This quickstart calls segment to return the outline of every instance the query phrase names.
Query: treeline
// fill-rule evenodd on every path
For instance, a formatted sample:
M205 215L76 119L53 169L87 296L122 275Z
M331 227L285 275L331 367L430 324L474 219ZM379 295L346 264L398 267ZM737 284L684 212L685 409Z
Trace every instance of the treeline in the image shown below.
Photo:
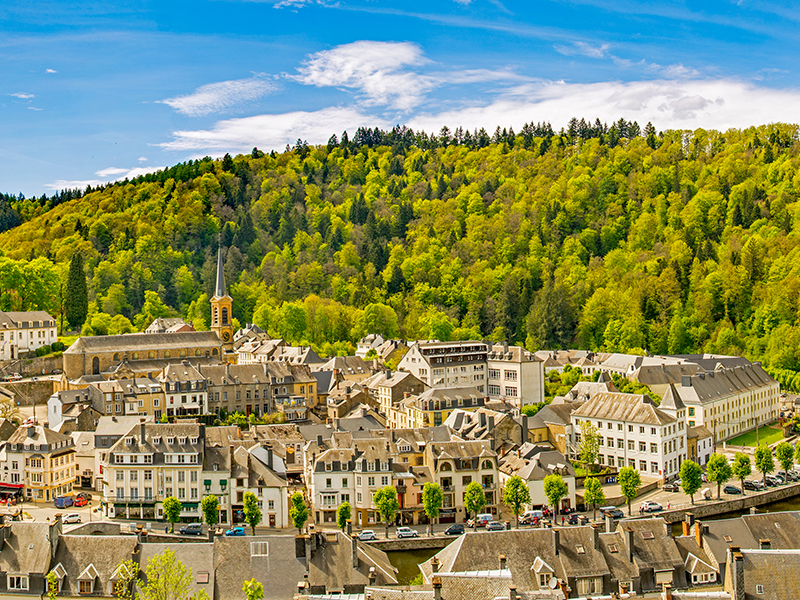
M410 338L489 338L524 344L533 349L572 346L608 351L666 353L712 352L744 354L773 368L800 373L800 251L798 247L800 166L797 126L780 124L728 131L659 131L623 120L611 124L576 119L557 132L547 123L488 132L443 129L434 136L405 128L357 130L354 135L332 136L328 144L313 147L300 140L282 153L253 152L220 160L203 159L105 187L61 203L0 235L7 259L21 264L35 257L48 262L62 281L73 252L84 255L90 304L87 333L144 328L151 317L178 313L203 328L209 322L208 299L213 293L217 243L222 240L226 276L238 321L255 323L295 343L310 343L323 352L348 352L360 336L370 331ZM4 294L0 302L21 306L30 294ZM24 200L7 198L5 202L25 220Z

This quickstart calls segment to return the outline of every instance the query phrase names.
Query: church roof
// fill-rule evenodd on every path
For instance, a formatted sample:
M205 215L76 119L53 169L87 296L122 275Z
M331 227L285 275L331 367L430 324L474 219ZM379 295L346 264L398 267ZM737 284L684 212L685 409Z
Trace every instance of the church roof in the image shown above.
M216 298L222 298L227 296L223 267L221 245L218 251L218 259L216 280L215 295Z
M140 351L144 349L173 349L195 347L220 347L220 341L216 333L210 331L194 332L184 332L167 335L161 334L146 334L138 333L103 336L82 336L67 349L63 354L80 354L83 349L88 352L121 351Z

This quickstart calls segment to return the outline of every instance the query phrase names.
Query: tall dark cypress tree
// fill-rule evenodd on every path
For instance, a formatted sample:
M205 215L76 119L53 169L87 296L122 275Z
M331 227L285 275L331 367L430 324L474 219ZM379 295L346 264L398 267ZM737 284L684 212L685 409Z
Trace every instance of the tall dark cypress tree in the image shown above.
M85 275L82 255L78 252L74 252L69 269L65 302L65 313L71 327L80 330L86 320L88 311L88 295L86 275Z

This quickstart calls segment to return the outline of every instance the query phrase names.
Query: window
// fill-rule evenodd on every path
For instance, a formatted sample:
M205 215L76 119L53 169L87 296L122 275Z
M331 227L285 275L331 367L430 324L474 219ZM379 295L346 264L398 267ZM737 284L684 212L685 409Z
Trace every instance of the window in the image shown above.
M381 484L382 486L386 486L389 484L389 480L388 476L382 476L381 479Z
M622 439L618 439L617 442L617 448L620 449L624 449L624 440Z
M332 479L330 478L326 478L326 488L330 489L331 487L332 489Z
M633 433L634 429L633 430L633 425L628 425L628 431L629 433Z
M614 438L609 437L608 439L607 437L607 444L609 448L613 448L614 446Z
M8 590L28 590L28 576L16 576L8 575Z
M517 375L516 371L510 370L505 370L504 373L504 379L508 381L517 381Z
M251 556L269 556L269 542L265 541L258 542L251 542L251 551L250 549Z
M602 592L602 578L596 577L590 577L588 578L580 578L577 580L578 594L583 595L594 594Z
M645 428L644 426L640 426L639 429L640 434L644 434L645 432Z
M506 395L510 397L517 397L518 393L518 388L516 387L506 386Z
M642 460L642 461L639 462L639 470L643 472L646 472L647 468L647 462Z
M375 486L375 477L371 477L373 476L369 477L368 478L368 486L373 487Z
M623 426L622 423L618 423L618 431L622 431L623 430Z
M635 442L632 440L628 440L628 450L630 451L634 451L635 449Z
M657 453L658 451L658 445L655 443L650 443L650 452L653 453Z
M658 466L659 466L657 462L651 462L651 473L656 474L657 474L659 470Z
M688 414L690 417L693 416L695 416L695 411L694 407L689 407L688 412L689 410Z
M639 443L639 452L643 452L642 453L646 452L646 443L641 441Z
M543 589L547 588L549 587L549 583L550 575L547 573L540 573L539 576L539 587Z
M273 500L269 500L268 503L268 509L270 510L274 510L275 508L275 501Z
M653 427L651 429L651 435L655 436L656 434L656 429L657 428Z
M762 584L756 584L756 593L759 594L763 594L764 592L764 588Z

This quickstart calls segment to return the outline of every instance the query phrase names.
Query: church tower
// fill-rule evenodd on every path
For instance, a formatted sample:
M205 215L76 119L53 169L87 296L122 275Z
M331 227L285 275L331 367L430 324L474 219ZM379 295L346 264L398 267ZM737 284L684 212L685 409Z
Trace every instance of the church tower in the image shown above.
M227 294L224 277L221 246L218 251L218 261L215 293L211 300L211 330L217 334L222 343L225 353L229 353L233 352L232 304L232 298Z

